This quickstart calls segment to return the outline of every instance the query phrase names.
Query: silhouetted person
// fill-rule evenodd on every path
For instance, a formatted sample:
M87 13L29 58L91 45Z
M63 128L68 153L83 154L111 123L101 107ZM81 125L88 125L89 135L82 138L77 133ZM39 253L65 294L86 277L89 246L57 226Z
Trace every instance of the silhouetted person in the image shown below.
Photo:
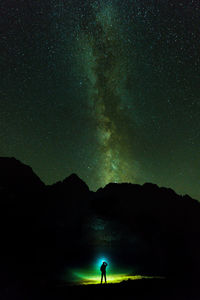
M103 262L100 269L101 271L101 285L103 281L103 276L106 284L106 268L108 264L105 262Z

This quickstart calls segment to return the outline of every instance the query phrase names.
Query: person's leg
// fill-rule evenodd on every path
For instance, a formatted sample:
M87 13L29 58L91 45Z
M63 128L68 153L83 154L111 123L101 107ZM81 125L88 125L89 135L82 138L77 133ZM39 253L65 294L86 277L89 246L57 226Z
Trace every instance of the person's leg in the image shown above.
M103 271L101 274L101 285L103 281Z
M106 278L106 272L104 273L105 283L107 283Z

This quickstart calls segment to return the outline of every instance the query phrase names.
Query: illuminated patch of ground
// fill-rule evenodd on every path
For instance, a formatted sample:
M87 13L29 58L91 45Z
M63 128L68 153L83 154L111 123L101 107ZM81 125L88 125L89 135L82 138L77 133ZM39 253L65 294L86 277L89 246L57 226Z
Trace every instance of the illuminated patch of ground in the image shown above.
M79 269L74 268L70 270L70 281L72 285L81 285L100 284L101 282L101 273L100 269L103 262L105 261L108 265L106 269L107 279L107 283L119 283L123 281L132 280L150 279L163 278L161 277L155 276L151 276L139 275L131 268L119 266L113 259L111 259L110 255L104 253L104 254L100 253L102 254L98 254L95 260L85 268L77 268Z
M112 275L107 274L107 283L119 283L123 281L130 280L151 279L156 278L161 278L163 277L153 276L148 276L136 275L118 274L110 274ZM100 275L98 276L91 274L78 273L74 273L74 274L77 278L76 282L74 283L79 284L85 285L94 284L100 284L101 280L101 276Z

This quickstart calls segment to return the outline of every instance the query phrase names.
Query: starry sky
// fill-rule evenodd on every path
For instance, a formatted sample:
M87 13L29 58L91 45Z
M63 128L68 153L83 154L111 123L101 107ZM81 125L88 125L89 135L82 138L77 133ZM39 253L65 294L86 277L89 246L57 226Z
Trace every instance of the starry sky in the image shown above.
M155 183L161 186L170 187L180 194L187 194L200 200L200 187L199 183L200 173L200 87L199 82L200 68L200 3L196 0L46 0L39 1L26 0L0 1L0 27L1 59L0 102L0 156L13 156L32 167L41 179L47 184L51 184L68 176L72 173L77 173L93 191L110 182Z

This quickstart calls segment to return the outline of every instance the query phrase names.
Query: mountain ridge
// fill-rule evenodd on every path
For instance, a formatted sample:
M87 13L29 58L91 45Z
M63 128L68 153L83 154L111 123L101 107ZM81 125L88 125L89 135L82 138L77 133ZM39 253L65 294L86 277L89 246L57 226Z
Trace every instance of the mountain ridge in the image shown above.
M187 278L190 273L190 281L200 277L200 203L196 200L187 195L181 196L175 193L172 189L161 187L151 183L146 183L142 185L127 183L110 183L94 192L90 191L87 185L75 173L63 180L49 186L42 184L31 168L14 159L0 159L0 197L1 201L0 220L1 249L0 262L0 277L2 281L22 278L26 280L27 274L35 280L55 280L71 272L70 270L78 266L91 264L91 258L105 252L120 264L130 267L139 274L152 274L177 278L181 276ZM11 180L9 174L13 174ZM5 177L2 176L5 170Z
M126 187L135 186L147 188L149 187L156 189L164 190L172 194L177 195L181 197L186 197L189 199L195 200L199 202L198 200L193 198L187 194L183 195L176 192L170 187L158 186L156 183L146 182L142 184L128 183L125 182L117 183L110 182L103 187L98 188L96 191L91 191L88 186L86 182L79 177L76 173L73 173L63 179L49 185L44 183L40 178L33 170L29 165L25 164L19 160L14 157L0 157L0 185L2 185L2 181L8 187L12 186L17 187L17 185L25 187L28 182L27 178L32 178L32 182L35 181L34 184L37 185L38 183L38 187L49 187L62 186L63 188L69 186L70 184L82 186L82 188L90 192L97 193L104 190L107 190L114 187L119 187L123 186ZM9 179L13 179L10 185L5 181ZM23 182L25 183L20 183L19 178L27 179ZM12 175L8 173L9 170L15 171ZM17 184L14 184L13 178L15 178ZM2 173L3 170L4 176ZM18 173L15 172L18 171ZM30 184L31 186L31 181Z

